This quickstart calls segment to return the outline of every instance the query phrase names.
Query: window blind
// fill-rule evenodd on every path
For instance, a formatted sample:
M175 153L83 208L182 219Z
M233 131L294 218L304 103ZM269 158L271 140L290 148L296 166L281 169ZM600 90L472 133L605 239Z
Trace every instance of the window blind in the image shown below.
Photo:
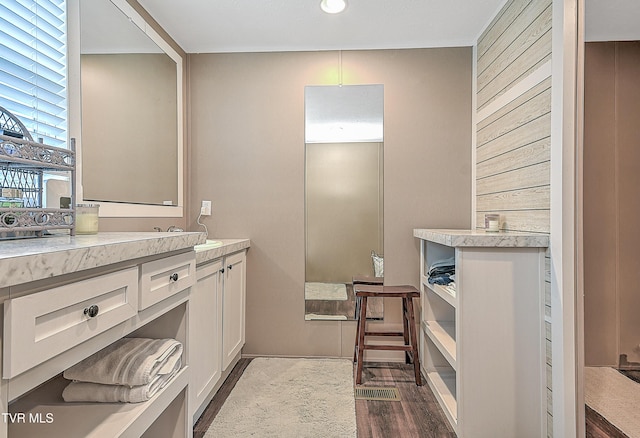
M55 146L66 147L67 141L67 89L66 44L66 0L3 0L0 4L0 105L18 117L26 127L34 139L42 138L45 143Z

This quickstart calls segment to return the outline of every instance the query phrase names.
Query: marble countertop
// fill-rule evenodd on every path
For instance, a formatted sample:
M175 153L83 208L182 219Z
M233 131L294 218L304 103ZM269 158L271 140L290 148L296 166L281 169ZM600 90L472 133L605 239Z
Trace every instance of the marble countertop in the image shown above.
M250 239L214 239L222 242L221 246L200 251L196 250L196 264L198 265L221 258L226 255L246 249L250 247Z
M200 232L103 232L93 235L83 235L69 236L68 234L29 239L20 239L0 242L0 288L98 267L133 259L190 248L205 241L205 234Z
M414 229L413 233L414 237L452 247L530 247L545 248L549 246L549 236L545 234L503 231L499 232L488 232L484 230L467 230L445 229Z

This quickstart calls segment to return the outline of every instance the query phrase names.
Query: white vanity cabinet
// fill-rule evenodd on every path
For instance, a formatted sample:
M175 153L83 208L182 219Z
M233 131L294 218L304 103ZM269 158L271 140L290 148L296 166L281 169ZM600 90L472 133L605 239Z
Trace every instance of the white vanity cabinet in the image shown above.
M546 398L544 308L544 255L549 236L523 233L486 233L482 231L416 229L413 236L420 238L421 256L420 265L422 314L420 324L420 351L422 371L459 438L536 437L546 436ZM455 261L455 287L429 284L427 273L432 263L452 257Z
M191 377L190 392L191 414L195 422L202 413L219 388L223 380L230 372L239 359L245 341L246 249L223 257L205 261L197 266L197 284L193 289L190 301L189 324Z
M246 272L246 256L245 252L241 252L225 257L223 262L224 272L222 307L222 318L223 322L222 335L222 370L226 371L240 352L245 342L245 328Z
M59 437L155 437L182 438L191 436L192 426L187 400L190 371L187 355L183 353L182 368L171 381L148 401L141 403L67 403L62 400L62 391L69 382L62 377L64 370L123 337L175 338L188 350L188 305L191 288L195 283L195 252L190 249L204 238L200 233L101 233L96 236L56 237L18 242L3 242L0 251L0 296L2 304L2 380L0 388L0 403L4 421L0 422L0 438Z
M190 359L191 369L190 394L191 417L196 421L199 417L209 401L208 399L215 389L221 377L222 367L221 343L222 323L222 311L223 261L220 259L197 267L197 282L192 291L189 307L189 319Z

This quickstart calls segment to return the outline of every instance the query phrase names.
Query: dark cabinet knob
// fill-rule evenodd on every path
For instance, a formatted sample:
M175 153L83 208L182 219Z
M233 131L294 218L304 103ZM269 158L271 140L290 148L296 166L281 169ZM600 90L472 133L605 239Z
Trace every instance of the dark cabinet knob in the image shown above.
M232 269L233 265L228 265L227 267L230 271Z
M99 309L100 308L96 305L92 305L84 309L84 314L90 318L92 318L98 315Z
M170 280L175 282L178 281L179 276L178 273L173 273L170 277L169 276Z
M226 271L224 270L226 269L222 268L218 271L222 274Z

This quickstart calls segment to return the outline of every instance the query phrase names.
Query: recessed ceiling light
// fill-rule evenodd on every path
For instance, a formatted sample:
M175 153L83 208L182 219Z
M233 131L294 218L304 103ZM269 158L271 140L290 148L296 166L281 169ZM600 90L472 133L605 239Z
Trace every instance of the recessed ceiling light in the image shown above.
M342 12L346 7L346 0L321 0L320 6L323 11L327 13L334 14Z

